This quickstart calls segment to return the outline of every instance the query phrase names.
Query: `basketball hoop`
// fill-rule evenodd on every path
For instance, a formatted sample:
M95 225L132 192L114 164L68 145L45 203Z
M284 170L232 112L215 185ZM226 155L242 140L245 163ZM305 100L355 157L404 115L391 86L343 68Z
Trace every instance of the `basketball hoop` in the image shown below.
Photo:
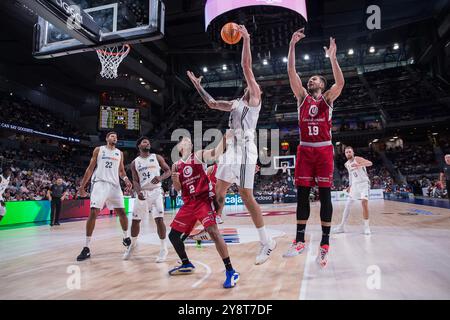
M114 46L103 49L96 50L98 56L101 63L102 67L100 74L103 78L113 79L118 77L117 71L118 67L123 60L128 54L130 50L130 46L127 44L124 45Z

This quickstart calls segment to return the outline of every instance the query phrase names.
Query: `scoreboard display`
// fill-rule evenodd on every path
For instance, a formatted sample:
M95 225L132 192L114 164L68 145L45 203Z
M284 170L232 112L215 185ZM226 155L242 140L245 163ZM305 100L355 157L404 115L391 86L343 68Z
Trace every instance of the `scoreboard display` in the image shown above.
M99 115L99 130L116 130L120 131L123 130L140 131L140 116L139 109L129 108L114 106L100 106Z

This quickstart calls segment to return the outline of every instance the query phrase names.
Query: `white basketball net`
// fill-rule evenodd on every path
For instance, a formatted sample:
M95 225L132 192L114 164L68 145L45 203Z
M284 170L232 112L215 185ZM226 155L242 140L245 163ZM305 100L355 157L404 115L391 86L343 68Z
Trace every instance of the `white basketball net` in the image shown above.
M120 46L115 46L109 47L105 49L100 49L96 50L98 56L100 60L102 67L100 74L103 78L113 79L118 77L117 73L118 67L123 60L128 54L130 50L130 46L127 44Z

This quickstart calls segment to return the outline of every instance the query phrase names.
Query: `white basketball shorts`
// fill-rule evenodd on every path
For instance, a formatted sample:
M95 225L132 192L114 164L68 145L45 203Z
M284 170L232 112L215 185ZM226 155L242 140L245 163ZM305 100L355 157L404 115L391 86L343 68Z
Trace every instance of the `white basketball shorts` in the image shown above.
M95 208L102 209L106 205L108 209L124 208L124 198L123 193L120 186L116 186L110 183L102 181L98 181L93 183L91 190L90 203L90 208Z
M140 200L136 197L132 218L133 216L133 220L141 220L151 211L152 216L155 220L155 218L164 217L164 200L161 188L157 188L151 191L145 190L143 191L145 200Z
M350 197L353 199L357 200L361 200L366 199L364 200L369 200L369 194L370 186L369 182L359 182L361 183L356 183L351 186L350 193Z
M255 168L257 163L258 155L257 146L251 142L250 143L238 144L228 144L226 152L220 157L217 171L216 178L230 183L236 183L239 187L253 190L254 186Z

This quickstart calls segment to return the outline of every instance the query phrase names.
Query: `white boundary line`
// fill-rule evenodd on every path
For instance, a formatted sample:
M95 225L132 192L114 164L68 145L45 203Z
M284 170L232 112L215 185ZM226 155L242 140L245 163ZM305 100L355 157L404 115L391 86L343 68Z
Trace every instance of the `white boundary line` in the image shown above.
M308 279L311 275L309 270L310 268L311 261L314 261L312 250L313 240L313 235L311 234L309 242L307 256L305 261L305 265L301 286L299 296L299 300L306 300L306 295L309 279Z
M197 287L205 280L210 277L211 273L211 268L207 265L199 261L193 260L191 261L194 262L203 266L206 270L206 275L204 276L199 280L192 285L192 288L196 288Z

